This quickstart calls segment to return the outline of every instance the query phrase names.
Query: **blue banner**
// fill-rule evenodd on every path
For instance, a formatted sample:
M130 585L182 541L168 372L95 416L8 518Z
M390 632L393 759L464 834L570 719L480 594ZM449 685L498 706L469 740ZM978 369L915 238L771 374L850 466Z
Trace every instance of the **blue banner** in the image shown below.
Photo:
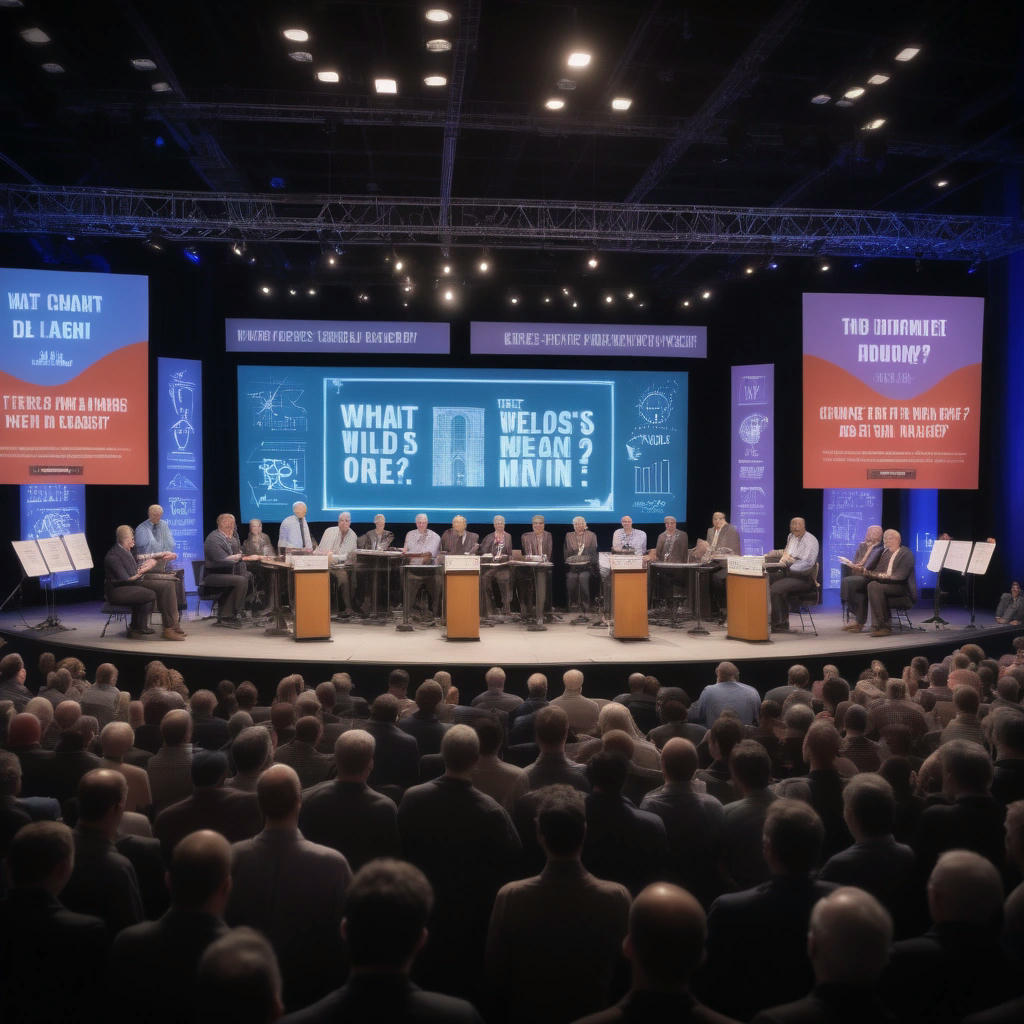
M707 326L702 326L477 322L471 322L471 354L528 355L588 355L642 357L707 358Z
M174 538L178 566L185 569L185 591L194 590L192 562L203 558L204 529L203 508L202 387L202 364L200 360L160 358L158 362L158 500L164 510L164 517Z
M85 532L85 484L24 484L20 487L21 539L36 539ZM54 588L87 587L90 582L90 570L54 573L50 576L41 578L40 583Z
M882 490L878 488L825 488L823 496L822 562L822 589L840 589L842 577L842 564L838 561L839 555L851 559L870 525L882 525Z
M260 353L278 352L333 353L370 352L401 355L412 354L450 354L450 324L437 322L414 322L289 320L238 318L227 318L226 322L226 348L227 352Z
M740 533L743 555L761 555L773 549L774 453L774 364L732 366L732 446L731 521Z

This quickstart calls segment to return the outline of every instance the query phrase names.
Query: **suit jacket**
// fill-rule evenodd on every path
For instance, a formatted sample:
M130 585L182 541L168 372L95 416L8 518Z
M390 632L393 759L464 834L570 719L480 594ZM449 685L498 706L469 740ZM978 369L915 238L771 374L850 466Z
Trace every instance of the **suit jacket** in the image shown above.
M208 945L227 932L227 926L221 918L197 911L184 910L172 907L158 921L148 921L126 928L116 938L110 955L110 973L119 985L118 999L111 1005L113 1020L133 1024L172 1024L193 1019L198 1009L195 1000L195 975L199 960Z
M907 546L901 546L893 555L887 550L882 551L876 563L874 571L875 575L868 578L878 578L891 570L891 576L885 582L898 583L906 583L909 589L909 579L913 574L915 566L915 560L913 552Z
M873 544L867 541L862 541L857 548L852 559L853 562L859 564L862 558L865 558L863 568L871 572L876 566L884 548L881 541Z
M209 829L221 833L231 844L255 836L263 827L263 819L256 795L218 786L196 788L192 795L167 807L157 815L154 825L154 835L160 842L165 862L169 864L173 850L179 840L195 831Z
M308 743L294 739L278 747L274 755L274 761L291 766L298 774L302 788L306 789L315 786L329 778L335 767L334 757L319 751Z
M951 849L969 849L987 858L1002 871L1005 854L1005 807L989 795L961 795L951 804L934 804L925 808L921 815L916 838L913 845L918 858L918 867L922 877L927 878L941 853Z
M384 530L378 540L375 530L371 530L359 538L357 545L357 549L364 550L375 550L373 549L386 550L392 546L394 539L394 535L392 531Z
M507 763L493 756L486 758L482 756L472 771L472 778L474 787L493 798L511 814L516 803L528 790L529 780L525 770L515 765Z
M690 992L631 991L619 1002L605 1010L580 1019L574 1024L660 1024L665 1021L674 1024L737 1024L733 1019L722 1015L697 1001Z
M205 568L207 572L243 575L247 570L242 560L228 561L229 555L241 554L241 548L236 536L226 537L219 529L215 529L205 537L204 550Z
M94 830L79 826L74 830L75 858L73 873L62 894L64 904L72 910L102 918L110 934L114 935L123 928L141 921L145 915L135 869L127 858L117 851L113 843Z
M627 930L631 897L623 885L597 879L577 860L549 861L539 876L506 883L497 894L491 915L486 946L486 972L509 1022L535 1022L539 1024L560 1024L606 1006L612 993L613 979L623 970L621 944Z
M368 782L372 786L393 785L405 789L415 784L418 780L420 751L416 739L394 724L370 720L363 724L363 728L374 736L376 743L374 755L374 767Z
M305 792L300 813L300 830L309 841L333 848L345 856L354 872L370 860L379 857L400 857L401 845L397 821L397 807L391 799L358 782L329 780Z
M505 561L509 560L511 556L511 552L514 543L511 535L505 530L501 543L501 549L499 554L499 543L495 533L487 534L480 543L479 549L481 554L490 554Z
M398 726L402 731L414 737L417 743L420 756L439 753L443 736L450 726L440 721L435 714L425 716L418 711L399 720Z
M193 724L192 741L194 745L210 751L218 751L224 748L231 740L230 730L226 721L212 716L208 717L193 718Z
M767 1009L757 1015L751 1024L861 1024L869 1021L881 1024L895 1024L896 1019L884 1006L874 989L840 984L823 984L815 987L813 991L800 1000Z
M466 530L460 536L452 527L442 534L440 551L445 554L470 555L477 553L479 545L479 538L477 534Z
M524 556L531 555L543 555L546 561L552 561L553 555L553 541L552 534L546 530L538 535L532 529L522 534L520 540L521 549Z
M573 529L566 534L564 545L564 557L567 561L570 557L576 557L580 552L591 563L590 567L595 568L598 562L598 544L596 534L589 530L585 530L579 538ZM583 565L575 564L569 566L570 571L587 568ZM579 550L582 542L582 552Z
M741 542L738 530L732 524L726 523L722 527L719 533L718 546L712 550L720 551L725 548L738 556L741 552ZM713 545L715 529L712 525L707 531L706 540L709 545Z
M104 589L105 597L110 601L112 589L119 585L124 585L130 581L132 577L138 573L138 565L133 555L120 544L114 544L107 552L104 559Z
M671 537L667 532L662 532L657 538L655 550L655 561L673 564L684 563L688 560L688 537L686 532L677 529Z
M661 877L668 855L667 833L664 822L655 814L635 808L623 795L594 792L586 796L587 829L581 858L585 866L598 877L616 881L624 885L635 895L649 883Z

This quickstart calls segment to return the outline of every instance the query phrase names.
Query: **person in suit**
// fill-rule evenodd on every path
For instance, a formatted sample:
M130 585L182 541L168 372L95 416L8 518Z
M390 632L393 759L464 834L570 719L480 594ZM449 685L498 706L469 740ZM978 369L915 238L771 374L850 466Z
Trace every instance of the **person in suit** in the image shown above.
M624 885L596 878L580 862L586 828L586 813L583 795L569 786L553 786L544 790L537 808L536 829L547 862L539 875L506 884L498 891L490 917L485 956L486 972L496 1003L502 1007L505 1021L557 1024L607 1006L621 963L621 945L626 932L631 898ZM586 929L579 929L579 921L586 919ZM560 951L556 958L551 955L552 948Z
M736 527L729 523L724 513L719 511L712 514L712 524L708 529L704 540L698 540L689 554L690 560L702 560L719 556L738 555L742 553L740 534ZM727 565L723 561L717 570L710 575L709 586L720 616L724 618L726 607Z
M445 531L441 538L440 550L443 554L466 555L472 555L478 553L479 543L479 538L477 534L468 530L466 517L462 515L457 515L453 518L451 527Z
M207 946L197 965L195 981L196 1024L272 1024L280 1018L283 1012L281 975L276 956L270 943L254 929L242 926L227 931Z
M241 628L239 613L249 588L250 574L243 563L247 561L258 561L261 555L243 555L235 531L235 517L229 513L221 513L216 519L217 528L207 535L204 544L205 567L202 585L222 590L218 605L217 625Z
M300 830L310 841L339 850L355 871L376 857L397 857L401 851L395 801L370 788L367 783L373 768L375 743L373 736L362 729L352 729L337 737L334 748L337 777L320 784L305 792L299 819Z
M501 722L490 716L481 716L472 724L480 742L480 756L472 772L472 780L474 787L490 796L511 814L517 801L527 792L529 784L528 776L523 768L503 761L499 755L503 737Z
M496 891L515 875L522 849L518 834L507 812L495 800L472 787L472 771L479 758L480 745L475 731L467 725L455 725L445 734L441 750L445 775L407 790L398 809L398 822L406 858L422 870L432 884L438 898L431 926L432 943L421 962L422 976L436 979L441 989L458 993L470 992L480 984L489 911Z
M382 573L378 576L372 565L361 567L357 560L356 577L355 607L365 616L372 600L375 581L379 579L380 600L385 601L389 584L388 573ZM394 533L386 529L386 518L381 513L374 516L374 528L358 538L356 551L385 551L390 549L394 542Z
M704 910L689 892L670 883L658 882L646 887L634 900L629 914L627 934L623 944L623 951L631 966L632 982L627 995L612 1007L580 1019L576 1024L626 1024L630 1022L678 1021L693 1024L736 1024L733 1020L698 1002L691 989L691 981L702 962L708 931Z
M508 565L510 560L513 541L511 535L505 531L505 518L497 514L493 519L493 532L485 536L481 542L479 550L481 555L490 555L493 560L486 565L481 575L481 586L483 594L483 611L489 618L495 615L494 594L496 588L501 604L502 616L507 618L510 613L511 587L511 572Z
M874 570L883 551L883 531L881 525L870 525L867 529L864 540L858 545L850 565L844 565L845 572L840 586L841 600L848 610L851 620L843 629L852 632L859 632L863 627L867 617L867 587L868 579L864 573Z
M110 972L119 984L118 998L113 1007L112 1020L145 1024L169 1024L194 1019L197 1009L195 979L198 962L208 945L228 931L223 916L231 885L231 847L222 834L208 830L197 830L183 837L175 847L169 868L170 907L158 920L143 922L125 929L115 938L110 958Z
M647 555L647 536L645 531L634 528L632 516L626 515L620 519L620 528L613 532L612 547L612 552L642 555Z
M134 741L134 732L128 722L110 722L102 728L100 735L100 746L103 754L101 767L117 771L125 777L128 786L126 811L148 813L152 803L152 796L147 771L142 767L125 762L125 758L133 747Z
M677 529L677 520L673 515L664 516L664 531L658 535L654 549L645 554L645 562L664 564L681 564L689 561L688 542L687 532ZM681 596L685 591L685 581L672 575L650 571L648 578L648 590L649 600L662 599L671 601L677 593Z
M128 634L129 639L153 634L153 630L149 627L149 617L155 603L159 608L164 628L164 639L179 641L186 638L180 627L176 586L170 579L157 579L147 574L157 566L157 559L149 557L138 563L132 552L135 540L134 532L130 526L122 525L116 529L116 542L109 550L104 559L105 597L110 604L125 605L132 607L132 619Z
M235 769L235 774L226 781L225 785L229 788L242 792L255 793L259 776L265 768L269 766L273 759L273 739L270 730L261 726L246 726L241 730L231 745L230 753Z
M576 621L585 621L590 609L591 580L598 578L598 544L596 534L587 529L586 520L581 516L576 516L572 521L572 530L566 535L564 545L564 558L567 568L566 578L569 608L578 607L582 613Z
M549 704L547 697L548 687L547 677L541 673L532 673L527 680L527 698L509 713L509 725L508 740L509 744L531 743L534 738L533 722L536 712Z
M576 733L584 732L595 736L600 709L597 703L583 695L584 677L583 672L577 669L569 669L563 675L563 693L550 701L551 705L562 709L567 715L569 724Z
M439 753L443 737L449 726L438 718L437 711L443 697L440 685L433 679L423 680L415 692L417 711L400 719L398 725L401 730L416 738L420 756Z
M474 1006L462 999L421 989L409 977L414 964L428 940L427 924L434 906L432 887L422 871L412 865L398 860L379 859L361 868L353 878L346 902L342 928L351 961L351 976L346 984L308 1007L282 1018L281 1024L331 1024L340 1020L421 1021L444 1021L450 1024L483 1024ZM429 942L437 942L433 932Z
M319 999L340 980L342 950L338 930L351 873L347 860L339 851L307 841L297 827L302 800L299 778L292 767L276 763L260 776L257 793L265 824L259 835L232 845L232 887L225 914L228 924L253 926L269 938L281 963L285 1005L291 1009Z
M357 547L358 539L351 527L351 516L349 512L344 511L339 514L337 525L326 529L317 548L319 553L328 555L331 580L336 597L336 612L339 618L346 619L351 616L352 606L352 596L349 563L349 559Z
M815 986L809 994L796 1001L764 1010L754 1018L753 1024L806 1024L810 1022L867 1021L895 1024L895 1018L883 1005L878 993L878 982L888 960L894 926L887 911L872 895L854 887L843 887L821 899L812 909L807 940L807 954L814 972Z
M553 562L553 537L545 528L545 519L543 515L537 514L532 517L531 530L520 535L520 548L524 558L549 563ZM528 617L536 615L535 575L531 571L519 578L516 586L522 612ZM548 572L543 612L546 621L550 621L552 605L550 570L538 570Z
M761 1007L778 1005L802 997L814 982L805 946L812 907L838 886L814 879L825 831L816 812L800 800L778 799L769 807L763 831L764 854L771 873L771 880L749 890L721 895L713 902L708 915L707 961L701 976L699 989L717 1010L741 1020L749 1020ZM735 984L742 971L743 985Z
M3 1017L21 1024L44 1024L81 1019L83 1009L101 998L109 940L106 927L101 917L68 910L59 898L73 872L75 848L72 832L64 823L44 821L25 824L11 842L6 863L11 885L5 900L0 903L0 963L3 975Z
M223 753L199 752L193 757L191 769L194 790L191 795L167 807L157 815L153 829L155 837L160 841L165 862L171 863L176 846L192 832L207 829L223 835L229 843L253 837L262 829L263 821L255 795L228 788L224 784L228 769L227 757Z
M534 720L534 733L540 753L535 761L526 768L531 791L555 784L566 784L588 793L590 788L584 766L571 761L566 755L565 750L570 721L564 709L555 703L537 711Z
M910 594L915 567L914 553L907 547L902 545L901 535L896 530L886 530L883 536L884 549L877 562L874 570L865 573L868 604L870 608L872 620L871 637L889 636L891 632L889 625L890 618L889 597L902 597Z
M245 555L257 555L272 558L275 554L275 547L268 534L264 533L263 523L260 519L254 518L249 521L247 538L242 545L242 550Z
M790 521L790 531L783 549L777 549L769 553L768 557L775 560L784 569L770 585L769 592L771 607L771 627L773 632L784 632L789 630L789 600L791 595L806 589L813 578L814 569L818 561L820 551L817 538L808 532L803 518L795 517Z
M286 517L281 523L279 529L278 550L286 550L312 552L317 547L310 532L307 520L307 505L302 501L296 501L292 506L292 514Z
M640 733L647 735L660 724L657 703L659 685L656 678L637 672L630 674L627 681L628 692L616 696L614 701L627 707Z
M33 695L25 685L27 673L22 656L16 652L11 652L0 658L0 700L11 700L16 713L21 713Z
M198 689L189 698L189 706L193 724L192 729L192 738L195 745L204 749L214 751L222 749L230 740L227 722L214 714L217 702L216 693L207 689Z
M385 529L386 519L384 515L378 514L374 516L374 528L361 536L357 542L357 550L388 550L392 545L394 538L393 532Z
M748 889L770 879L770 870L764 856L762 839L768 808L778 797L769 787L772 777L772 762L766 749L755 740L747 739L735 744L729 758L730 775L737 798L724 806L721 833L721 874L726 885L733 890Z
M294 739L277 747L274 757L275 762L287 764L294 768L299 776L303 790L312 787L326 780L330 774L334 760L328 755L320 752L317 748L323 729L319 719L312 715L305 715L296 721Z
M418 781L420 755L417 739L397 727L399 700L391 693L378 695L371 706L370 718L363 727L375 738L374 768L369 778L369 784L375 788L387 786L398 795Z
M506 673L501 667L492 667L485 673L485 691L477 695L472 702L473 707L487 710L498 709L510 714L523 703L523 699L515 694L509 693L505 691Z
M35 715L28 712L23 712L14 716L9 725L6 744L7 749L18 757L21 767L21 794L27 797L39 797L48 796L49 780L52 773L51 763L55 756L53 751L43 749L41 743L42 731L40 721Z
M192 753L191 738L192 721L189 713L180 708L166 712L159 725L162 743L158 751L150 758L146 768L149 779L155 813L159 813L165 807L192 794L193 787L191 776Z

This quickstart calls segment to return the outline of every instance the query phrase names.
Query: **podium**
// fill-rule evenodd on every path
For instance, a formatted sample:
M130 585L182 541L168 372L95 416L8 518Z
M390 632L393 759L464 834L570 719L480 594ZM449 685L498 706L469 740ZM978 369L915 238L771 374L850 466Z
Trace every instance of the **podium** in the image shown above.
M445 640L480 640L480 560L478 555L448 555L445 560L445 593L446 627Z
M331 641L330 596L330 580L327 555L293 556L294 638L297 642L306 641Z
M770 625L768 591L768 579L762 569L755 574L734 563L741 563L743 559L731 559L727 579L727 638L754 642L768 642L770 634Z
M641 556L613 555L610 562L612 617L610 636L620 640L649 640L647 589L647 572Z

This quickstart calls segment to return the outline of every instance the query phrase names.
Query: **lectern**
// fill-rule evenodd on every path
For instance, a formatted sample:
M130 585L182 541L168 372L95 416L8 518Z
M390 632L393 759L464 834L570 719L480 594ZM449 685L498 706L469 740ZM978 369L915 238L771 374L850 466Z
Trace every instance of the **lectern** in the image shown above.
M756 642L768 642L770 627L768 593L768 579L764 572L763 558L754 556L729 557L727 583L727 603L728 609L727 638Z
M331 641L330 613L330 587L327 555L306 556L292 556L294 607L294 640L299 641Z
M610 562L613 619L610 634L613 638L621 640L649 640L647 589L647 572L641 556L623 555L612 555Z
M449 640L480 640L479 582L480 578L480 557L472 555L449 555L445 557L446 625L445 638Z

